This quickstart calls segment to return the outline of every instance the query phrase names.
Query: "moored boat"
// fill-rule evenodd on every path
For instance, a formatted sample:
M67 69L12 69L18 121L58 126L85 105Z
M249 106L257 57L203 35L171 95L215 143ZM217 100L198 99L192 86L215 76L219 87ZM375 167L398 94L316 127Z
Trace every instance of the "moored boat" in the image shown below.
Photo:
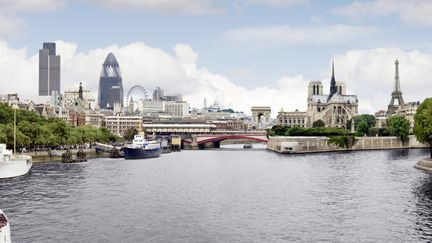
M250 143L246 143L248 144L244 144L243 147L245 149L249 149L253 148L253 145Z
M8 219L2 210L0 208L0 243L11 243L10 228L9 222Z
M160 146L159 142L155 141L146 141L142 135L135 135L132 144L130 144L123 148L124 154L125 159L140 159L158 157L162 152L161 146Z
M27 155L13 155L12 151L6 149L6 144L0 144L0 179L6 178L10 178L19 176L27 174L30 170L32 166L32 157Z

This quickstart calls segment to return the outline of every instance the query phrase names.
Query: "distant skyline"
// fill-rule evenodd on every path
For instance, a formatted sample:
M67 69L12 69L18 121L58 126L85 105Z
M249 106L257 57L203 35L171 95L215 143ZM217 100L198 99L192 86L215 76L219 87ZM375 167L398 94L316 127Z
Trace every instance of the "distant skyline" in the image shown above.
M57 54L61 56L61 82L62 90L77 88L81 81L97 95L99 77L102 63L109 52L113 52L121 66L125 92L135 84L141 84L150 94L158 85L169 93L182 93L185 100L189 101L193 107L201 107L205 96L209 105L217 98L221 105L249 113L250 107L256 105L271 105L273 118L282 106L285 110L306 109L307 84L309 80L322 80L327 94L331 75L331 61L334 57L336 80L346 81L347 93L358 95L360 113L386 109L390 101L394 78L394 60L399 58L401 87L406 102L421 100L431 95L432 85L432 43L431 38L432 20L429 16L432 6L432 1L418 0L319 1L315 0L177 0L110 0L106 1L94 0L0 0L0 49L1 93L18 93L22 99L37 99L38 83L38 51L43 42L55 41L57 45Z

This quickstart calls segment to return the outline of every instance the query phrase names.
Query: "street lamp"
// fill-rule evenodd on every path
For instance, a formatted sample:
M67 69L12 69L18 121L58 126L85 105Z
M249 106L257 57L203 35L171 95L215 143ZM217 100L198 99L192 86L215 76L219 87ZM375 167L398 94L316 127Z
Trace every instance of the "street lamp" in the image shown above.
M14 111L14 155L16 155L16 110L19 108L17 104L15 102L12 106L12 107Z

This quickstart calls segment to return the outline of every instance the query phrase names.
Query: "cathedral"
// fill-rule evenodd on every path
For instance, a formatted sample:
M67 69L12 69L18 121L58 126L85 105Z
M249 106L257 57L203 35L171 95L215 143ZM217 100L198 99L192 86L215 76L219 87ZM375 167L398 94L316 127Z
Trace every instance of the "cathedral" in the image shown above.
M357 115L358 111L358 100L356 95L347 95L345 83L341 81L336 81L334 73L334 63L332 63L332 76L331 78L329 94L324 94L323 85L321 81L310 81L308 87L307 110L306 112L282 112L284 111L279 112L277 119L278 124L290 126L296 126L299 121L308 121L299 126L306 127L312 127L313 122L320 120L324 122L326 127L338 127L345 128L348 120ZM300 113L303 115L300 119L298 117ZM292 123L292 122L295 118L296 123Z

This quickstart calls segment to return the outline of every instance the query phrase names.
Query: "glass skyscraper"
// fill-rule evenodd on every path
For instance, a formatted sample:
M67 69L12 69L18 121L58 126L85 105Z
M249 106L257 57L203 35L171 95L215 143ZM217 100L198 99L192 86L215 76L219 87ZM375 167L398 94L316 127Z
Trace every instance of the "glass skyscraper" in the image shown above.
M103 64L99 82L99 89L98 100L100 108L113 108L115 103L120 104L123 108L123 90L122 79L119 65L115 57L112 53L109 53L105 60Z
M43 43L43 48L39 50L39 96L48 96L52 95L53 90L60 94L60 56L56 54L56 43Z

